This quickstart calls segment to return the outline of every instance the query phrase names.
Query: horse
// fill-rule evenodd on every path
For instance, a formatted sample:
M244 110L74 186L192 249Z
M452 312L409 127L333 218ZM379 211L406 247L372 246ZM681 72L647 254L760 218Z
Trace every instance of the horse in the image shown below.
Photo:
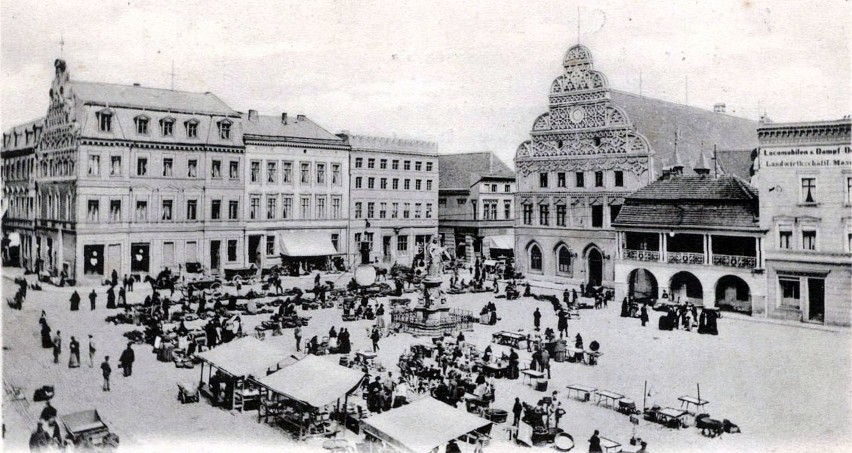
M386 282L389 272L387 268L383 268L376 266L374 266L376 273L376 281L382 280Z

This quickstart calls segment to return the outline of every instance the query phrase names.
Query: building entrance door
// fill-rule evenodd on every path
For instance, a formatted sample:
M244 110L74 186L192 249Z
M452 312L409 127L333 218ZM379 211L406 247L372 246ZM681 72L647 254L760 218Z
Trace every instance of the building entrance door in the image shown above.
M822 323L824 322L824 289L824 279L814 278L808 278L808 321Z
M84 274L89 275L104 275L104 245L84 245L83 249L84 255Z
M108 275L112 275L111 274L114 269L119 275L122 274L121 251L121 244L109 244L107 251L107 259L106 270Z
M261 255L259 251L262 235L249 235L248 250L248 258L251 263L255 264L258 268L261 267Z
M217 240L211 240L210 245L210 271L217 271L220 266L220 255L221 241Z
M392 258L391 253L391 236L383 236L383 244L382 248L383 252L383 262L390 262Z
M150 272L150 247L149 243L135 243L131 245L131 272Z
M600 251L596 248L592 248L588 254L588 280L587 284L591 286L601 286L603 269L603 260Z

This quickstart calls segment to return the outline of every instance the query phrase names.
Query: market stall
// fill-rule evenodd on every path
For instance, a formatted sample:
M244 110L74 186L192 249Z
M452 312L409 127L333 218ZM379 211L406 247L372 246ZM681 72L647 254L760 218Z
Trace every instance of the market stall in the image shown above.
M314 270L332 271L336 269L333 258L341 255L331 238L330 233L310 231L289 231L280 235L280 245L281 266L291 276L307 275Z
M479 440L486 442L489 438L492 422L428 397L407 405L368 418L362 421L363 430L369 438L399 452L414 453L427 453L436 448L445 446L450 440L459 439L464 442L475 443Z
M346 421L357 422L359 412L356 407L349 405L348 397L359 387L365 376L363 372L341 366L327 358L312 355L308 355L298 361L267 376L253 380L262 390L262 394L259 418L269 422L271 420L297 434L299 438L316 435L323 436L336 432L340 425L337 421L344 420L342 416L335 420L334 414L344 414L340 407L341 399L346 410Z
M202 394L209 397L214 405L221 404L231 409L243 410L248 406L257 406L260 393L255 383L247 378L254 376L264 376L277 369L280 363L287 358L287 354L253 337L243 337L196 355L201 362L201 375L199 383L199 389ZM207 383L204 382L204 364L208 364Z

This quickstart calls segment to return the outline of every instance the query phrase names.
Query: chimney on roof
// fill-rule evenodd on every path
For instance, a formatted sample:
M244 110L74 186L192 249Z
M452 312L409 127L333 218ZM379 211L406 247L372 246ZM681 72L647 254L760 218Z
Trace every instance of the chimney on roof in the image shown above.
M135 87L139 87L142 86L138 83L133 83L133 86Z
M298 121L302 121L305 120L305 115L301 114L297 114L297 119Z
M258 118L258 111L256 110L252 109L248 110L248 120L252 122L257 122Z
M726 113L726 104L724 103L717 103L715 104L714 105L713 110L715 113L719 113L723 114Z
M282 124L287 125L288 123L288 116L286 112L283 112L281 115L281 120Z

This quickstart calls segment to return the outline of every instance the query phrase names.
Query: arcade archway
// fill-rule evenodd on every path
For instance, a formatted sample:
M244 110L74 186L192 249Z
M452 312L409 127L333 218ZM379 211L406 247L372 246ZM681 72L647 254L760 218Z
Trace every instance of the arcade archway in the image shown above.
M642 302L646 301L650 302L658 297L658 284L656 279L651 272L643 268L638 268L630 272L628 276L628 296L635 300Z
M670 300L674 302L689 302L695 304L703 304L703 288L701 283L697 277L691 273L686 271L681 271L672 276L669 287L671 295Z
M723 310L733 311L751 314L751 297L749 285L742 278L732 275L726 275L719 279L716 284L715 295L716 306Z

